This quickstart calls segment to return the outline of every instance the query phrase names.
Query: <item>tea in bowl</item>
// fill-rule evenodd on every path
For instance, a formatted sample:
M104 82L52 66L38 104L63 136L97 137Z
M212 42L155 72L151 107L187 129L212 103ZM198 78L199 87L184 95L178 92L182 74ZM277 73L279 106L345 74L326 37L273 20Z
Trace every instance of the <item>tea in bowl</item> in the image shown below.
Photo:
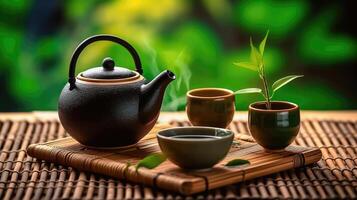
M229 151L233 141L234 135L232 131L225 129L209 127L179 127L175 128L170 128L159 131L157 135L158 142L162 152L170 161L182 168L187 169L207 169L212 167L223 159Z
M235 110L235 97L234 93L230 90L219 88L201 88L197 89L194 89L187 92L187 104L186 111L189 119L191 123L195 126L208 126L213 127L226 128L231 122L233 118Z

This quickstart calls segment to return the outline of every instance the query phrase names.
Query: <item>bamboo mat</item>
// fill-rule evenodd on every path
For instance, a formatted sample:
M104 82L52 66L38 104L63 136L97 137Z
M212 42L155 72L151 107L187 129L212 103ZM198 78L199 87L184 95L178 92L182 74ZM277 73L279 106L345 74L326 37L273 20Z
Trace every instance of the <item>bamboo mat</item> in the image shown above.
M29 144L40 143L59 138L67 137L67 135L56 119L43 117L35 120L15 116L17 117L5 119L0 118L0 199L138 199L258 199L334 199L338 198L349 199L357 199L357 121L351 120L312 120L306 119L302 122L301 131L295 142L296 145L320 147L324 158L316 164L307 167L299 168L282 172L256 179L187 197L160 190L156 190L137 184L94 174L77 171L69 167L65 167L42 161L38 161L34 158L27 156L25 150ZM245 121L234 121L229 127L237 132L248 132ZM172 121L172 125L189 125L185 121Z
M146 169L144 168L136 169L135 165L143 158L152 153L156 153L160 152L156 137L157 131L170 127L170 125L157 123L149 134L135 145L115 150L106 150L90 149L80 144L71 137L67 137L42 143L32 144L27 148L28 155L43 160L72 167L81 171L86 171L105 175L151 186L187 195L191 195L255 178L294 168L305 166L309 164L315 163L321 159L321 152L319 148L313 147L305 147L293 145L286 148L285 151L277 153L268 153L250 137L243 134L235 134L235 143L231 148L227 156L219 163L209 170L183 170L168 160L163 163L154 169ZM249 160L251 164L238 167L227 167L223 165L236 158ZM128 166L129 162L133 166Z

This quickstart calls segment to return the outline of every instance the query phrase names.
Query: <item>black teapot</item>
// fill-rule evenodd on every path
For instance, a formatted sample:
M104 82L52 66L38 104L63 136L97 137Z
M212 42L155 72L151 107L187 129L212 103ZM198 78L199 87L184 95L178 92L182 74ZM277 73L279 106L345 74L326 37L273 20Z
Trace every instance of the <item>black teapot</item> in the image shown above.
M63 89L59 99L58 110L60 121L67 132L76 140L85 146L99 148L112 148L125 146L135 144L151 130L155 124L158 118L165 89L170 82L175 79L175 75L171 71L167 70L161 73L153 80L148 83L142 75L143 73L140 59L135 49L127 42L117 37L110 35L98 35L87 38L79 45L73 53L69 68L69 77L68 82ZM120 67L116 67L113 59L109 58L104 59L101 67L95 67L80 73L75 78L75 69L78 57L85 47L94 42L103 41L111 41L121 45L129 51L135 63L136 71L132 71L128 69Z

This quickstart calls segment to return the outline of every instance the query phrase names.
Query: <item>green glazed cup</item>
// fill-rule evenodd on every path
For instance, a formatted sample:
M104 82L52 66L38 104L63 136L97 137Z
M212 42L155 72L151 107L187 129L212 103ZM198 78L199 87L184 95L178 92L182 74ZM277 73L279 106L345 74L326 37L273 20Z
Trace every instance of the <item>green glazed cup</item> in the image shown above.
M297 135L299 131L300 125L300 111L298 105L289 102L277 101L272 101L271 103L272 109L267 111L265 102L259 102L253 103L249 105L248 121L250 133L257 143L263 147L268 151L282 151L293 142Z
M235 98L234 93L230 90L219 88L200 88L198 89L194 89L187 92L187 101L186 112L189 119L191 123L195 126L205 126L222 128L226 128L231 122L233 118L235 110Z

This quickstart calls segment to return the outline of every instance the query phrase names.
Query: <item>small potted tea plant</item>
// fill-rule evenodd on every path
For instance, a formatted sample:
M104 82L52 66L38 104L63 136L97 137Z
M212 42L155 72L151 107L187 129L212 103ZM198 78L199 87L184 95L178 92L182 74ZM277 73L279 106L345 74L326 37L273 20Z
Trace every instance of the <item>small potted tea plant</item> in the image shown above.
M251 50L249 62L239 62L233 63L237 66L249 69L258 73L260 79L262 84L262 88L247 88L236 91L235 94L259 93L264 97L265 101L253 103L249 105L248 120L249 129L251 134L257 143L269 151L281 151L291 144L299 132L300 124L300 113L299 106L293 103L284 101L273 101L272 99L276 91L295 79L303 76L301 75L290 75L282 78L274 82L271 87L271 91L269 86L265 71L265 65L263 57L266 42L269 32L268 31L258 47L260 48L255 47L250 37L250 44Z

